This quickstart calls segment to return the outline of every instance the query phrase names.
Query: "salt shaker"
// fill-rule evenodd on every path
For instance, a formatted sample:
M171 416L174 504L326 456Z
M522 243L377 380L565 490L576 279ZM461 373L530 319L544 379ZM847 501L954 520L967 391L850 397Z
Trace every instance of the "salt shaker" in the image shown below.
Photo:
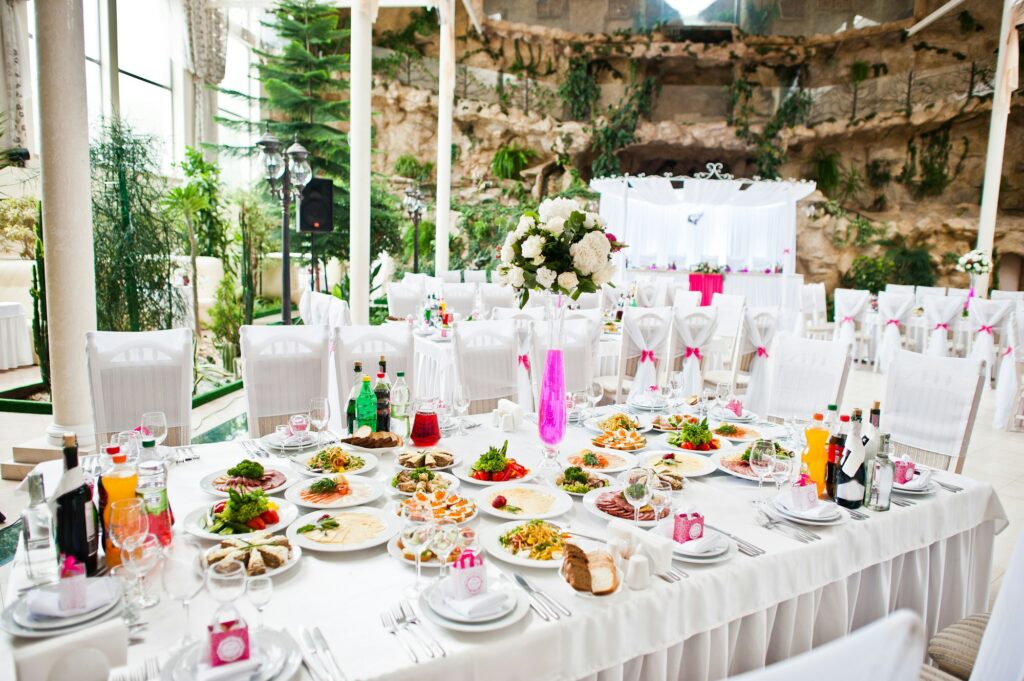
M640 554L634 554L628 560L626 566L626 582L628 587L633 590L642 590L648 588L651 580L649 559L645 556Z

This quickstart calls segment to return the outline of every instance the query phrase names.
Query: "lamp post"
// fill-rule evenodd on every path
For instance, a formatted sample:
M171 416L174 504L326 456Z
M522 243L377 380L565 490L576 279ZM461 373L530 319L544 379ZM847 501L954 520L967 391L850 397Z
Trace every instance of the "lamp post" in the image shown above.
M403 206L413 223L414 227L413 262L413 267L414 273L419 273L419 227L422 216L426 206L423 200L423 196L417 187L407 191L403 199Z
M260 149L264 165L264 175L270 187L271 193L282 202L282 324L291 325L290 235L289 226L291 206L293 202L301 200L301 191L312 175L307 150L295 140L285 151L287 161L280 152L280 140L269 131L269 125L266 131L256 144Z

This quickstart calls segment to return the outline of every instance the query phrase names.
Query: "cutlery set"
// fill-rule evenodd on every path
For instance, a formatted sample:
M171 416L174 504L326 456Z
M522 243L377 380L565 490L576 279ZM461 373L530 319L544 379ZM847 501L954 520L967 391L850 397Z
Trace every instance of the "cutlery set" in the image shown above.
M301 634L304 646L298 645L302 654L303 662L312 677L317 681L347 681L328 645L326 639L318 626L311 629L307 628L301 628Z
M270 459L270 453L265 450L253 440L241 440L240 443L245 450L251 455L256 458Z
M403 600L394 606L385 610L381 614L381 623L386 632L395 636L399 641L412 661L416 663L420 663L420 657L416 651L416 647L409 642L413 641L426 652L428 658L446 657L447 653L438 640L432 636L426 628L422 625L411 604L407 600ZM401 632L407 632L408 638L403 636Z
M114 669L110 670L109 681L148 681L159 678L160 672L160 664L158 656L154 656L148 658L138 665Z
M705 527L715 531L733 540L737 545L740 552L750 557L755 557L766 553L763 549L733 534L728 533L720 528L705 523Z
M757 511L758 524L767 529L772 529L777 531L782 534L802 543L809 543L820 540L822 537L814 532L786 519L775 517L759 507Z
M572 615L570 610L543 591L536 587L522 575L513 572L512 577L517 584L526 591L530 599L532 608L544 621L557 620L563 616L568 617Z
M195 452L191 446L182 446L175 448L174 463L179 464L199 460L199 455Z

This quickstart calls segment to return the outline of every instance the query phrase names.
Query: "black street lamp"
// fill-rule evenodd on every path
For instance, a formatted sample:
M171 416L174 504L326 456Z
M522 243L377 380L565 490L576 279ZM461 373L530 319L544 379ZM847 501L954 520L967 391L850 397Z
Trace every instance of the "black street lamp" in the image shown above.
M423 199L423 195L418 188L414 188L407 191L403 199L403 206L413 223L414 227L413 269L414 273L419 273L419 227L426 205Z
M312 171L308 161L308 151L296 141L285 151L287 162L280 152L280 140L270 132L268 128L256 144L260 148L264 166L264 176L270 186L271 193L282 202L282 324L291 325L290 233L288 228L292 203L300 201L302 190L312 176Z

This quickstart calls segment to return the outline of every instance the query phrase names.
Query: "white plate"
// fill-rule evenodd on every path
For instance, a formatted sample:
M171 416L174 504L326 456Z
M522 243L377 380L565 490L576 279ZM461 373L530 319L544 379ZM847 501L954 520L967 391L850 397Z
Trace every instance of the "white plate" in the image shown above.
M643 457L641 466L652 467L662 461L665 454L670 454L676 457L685 457L700 463L701 467L697 472L686 472L678 471L678 475L685 478L701 477L714 472L717 468L716 464L708 457L696 452L685 450L675 451L654 452Z
M187 532L200 538L213 541L219 541L227 537L239 539L245 539L252 536L257 530L249 533L225 535L213 533L206 530L206 521L208 513L213 505L205 505L194 509L185 518L185 528ZM263 530L273 534L287 527L298 515L298 510L294 504L285 500L275 499L274 503L278 505L277 511L280 518L279 522L267 527Z
M397 535L389 540L387 544L387 550L390 556L401 562L414 568L416 565L416 560L407 558L402 550L397 545L399 538ZM421 569L439 569L442 565L437 559L425 562L421 562Z
M727 422L723 421L713 424L709 424L714 436L722 440L728 440L734 443L749 443L762 438L768 437L763 428L754 428L750 422ZM714 433L714 429L726 423L730 423L740 427L748 427L757 432L757 435L747 435L743 437L730 436Z
M305 475L310 476L315 476L324 475L326 471L318 470L313 470L308 467L306 462L314 456L317 452L311 451L302 454L296 455L291 458L292 465ZM378 458L373 454L360 452L354 454L364 460L364 465L360 468L342 471L346 475L352 475L365 474L373 470L378 464Z
M933 481L929 481L929 483L924 489L909 489L895 483L893 487L893 492L897 494L916 495L926 495L935 493L938 489L938 485Z
M534 484L523 484L516 482L508 482L495 485L477 495L475 501L480 509L493 516L504 519L520 520L545 519L557 517L571 511L573 504L572 497L566 492L558 488L546 485ZM541 513L530 514L525 512L515 513L492 507L492 501L496 496L505 494L509 490L517 488L551 496L553 500L549 509Z
M646 411L662 411L667 405L669 401L659 395L655 398L642 401L631 400L627 400L626 405L628 408Z
M832 514L826 517L821 517L811 516L796 510L786 508L777 497L772 499L772 504L777 511L789 518L796 520L805 521L811 523L823 523L827 524L838 520L843 513L838 505L830 502L818 500L818 504L831 506Z
M605 480L609 484L605 484L605 488L615 485L615 480L610 476L598 471L584 468L585 472L592 476ZM570 496L582 498L587 492L571 492L560 487L557 488Z
M508 597L500 610L485 617L477 618L468 618L447 605L441 593L441 585L438 581L433 583L424 591L427 607L437 615L451 622L464 624L475 625L493 622L507 616L514 611L517 605L517 599L514 593L515 588L495 574L488 573L488 592L495 592L500 591L506 593Z
M604 433L604 429L598 426L598 422L603 421L615 414L624 412L615 411L603 416L592 417L585 420L583 425L588 429L597 433ZM638 415L625 414L638 422L641 427L636 431L639 433L646 433L652 429L650 418Z
M457 478L468 483L483 486L492 486L504 484L510 482L524 482L529 480L534 477L536 471L536 467L527 467L527 472L524 477L506 481L487 481L471 478L469 464L462 466L458 466L450 471Z
M345 450L351 451L360 455L365 454L372 454L379 458L385 454L392 453L405 448L404 442L398 445L388 447L368 448L343 442L340 439L337 444Z
M519 520L481 529L481 546L494 557L511 564L520 566L547 569L559 569L562 564L562 557L550 560L535 560L525 557L516 556L507 551L501 544L499 540L500 536L528 521ZM549 523L560 528L564 530L563 526L557 523Z
M284 498L299 506L318 509L333 509L353 507L373 502L383 494L384 490L382 483L357 476L345 476L351 490L350 494L328 503L317 503L304 500L300 493L307 489L317 480L332 477L337 474L328 475L306 479L299 483L289 487Z
M596 506L597 497L606 492L612 492L621 491L622 487L619 485L612 487L593 490L584 495L582 500L584 508L601 520L606 522L613 518L618 518L634 525L633 516L626 518L622 518L608 514L603 511ZM658 520L641 520L637 526L644 528L654 527L658 522Z
M450 485L445 489L448 491L454 491L458 489L461 481L449 472L438 470L432 470L436 478L441 478L447 480ZM413 470L409 469L398 468L388 482L388 487L394 494L406 496L412 496L413 492L404 492L397 489L392 483L400 470Z
M710 410L709 415L716 420L729 422L744 423L750 423L756 421L757 415L747 410L744 410L742 416L737 417L733 411L722 409L716 407Z
M727 543L726 549L718 553L697 555L683 551L684 544L673 543L673 560L681 561L696 565L711 565L728 561L737 553L737 546L735 541L728 537L724 537ZM657 532L668 538L672 537L674 521L671 517L662 520L656 528L651 531ZM706 528L705 533L712 534L717 532Z
M446 619L433 611L427 601L426 590L421 594L418 600L419 609L423 616L437 626L453 631L467 633L481 633L501 630L518 622L526 616L530 609L530 599L522 589L512 588L511 593L515 594L516 602L514 610L508 615L500 619L475 624L461 623Z
M436 333L430 336L430 340L437 342L450 342L452 338L452 334L450 331L447 336L443 336L439 333Z
M295 452L315 447L317 443L317 437L312 433L308 433L295 444L282 445L280 437L274 432L259 438L258 442L266 448L280 452Z
M203 477L200 481L200 486L203 491L216 497L227 498L229 494L214 487L213 482L216 478L227 474L227 469L221 469ZM262 464L265 470L275 470L285 475L285 482L275 487L263 491L268 495L278 493L284 491L293 484L298 479L295 475L290 475L287 470L273 466Z
M827 526L838 525L846 522L849 518L848 514L840 511L836 517L823 520L812 519L800 516L783 509L773 500L773 508L785 519L795 523L811 526Z
M374 508L365 507L339 511L327 512L331 515L363 514L376 517L384 523L384 528L373 537L361 543L348 545L327 544L314 541L297 532L298 528L308 524L315 524L316 520L326 513L323 511L316 511L299 517L288 528L286 535L292 543L312 551L331 552L352 552L380 545L385 543L398 532L401 526L401 520L395 513Z
M101 617L118 605L121 599L121 589L119 580L114 580L116 595L108 604L82 614L59 618L43 618L39 620L32 619L29 612L27 593L17 600L8 608L15 624L21 628L40 632L62 630L95 620ZM57 585L47 585L36 588L39 589L56 590ZM89 580L102 579L113 579L106 577L94 577Z
M8 607L0 612L0 628L15 637L28 638L46 638L73 633L87 629L100 623L120 616L124 606L124 599L120 598L115 601L114 606L102 615L71 626L57 629L28 629L20 626L13 619L13 607Z
M258 674L251 677L249 681L270 681L274 679L291 679L302 663L302 654L293 638L285 632L265 628L249 634L253 638L251 646L251 657L262 662ZM197 677L198 664L208 653L208 644L204 639L186 648L175 652L161 668L160 681L191 681Z
M407 446L402 448L404 450L414 450L419 451L432 450L436 449L450 454L454 457L452 463L446 466L432 468L428 469L434 471L450 470L460 463L461 457L448 449L442 448L436 446L432 447L423 447ZM397 468L404 468L408 470L415 470L415 467L409 467L402 464L398 461L398 457L401 454L397 454L395 463Z
M479 513L479 507L475 499L471 498L466 494L457 494L455 495L473 505L473 513L461 520L457 520L457 524L464 525L476 518ZM409 497L397 500L397 505L400 506L406 503L412 497ZM453 494L449 491L446 491L446 499L448 494ZM395 509L396 515L398 512L397 507Z
M580 465L580 467L588 471L596 473L608 474L621 472L627 470L636 466L638 459L630 453L613 450L608 450L595 447L585 448L595 450L597 454L610 455L621 457L624 461L621 465L613 466L606 468L591 468L586 466ZM567 455L562 462L565 467L577 465L570 462ZM576 456L580 453L577 452L569 456Z
M734 456L742 453L743 449L737 447L725 451L721 451L713 453L710 458L715 464L718 470L743 480L746 480L755 483L759 481L755 475L746 476L732 470L722 465L720 458L725 455ZM765 483L769 482L770 478L765 477Z
M683 448L682 446L672 444L667 438L664 446L668 449L675 451L690 453L706 456L710 456L719 453L726 453L734 451L739 447L722 436L715 436L719 441L719 449L703 451Z
M289 570L297 565L302 556L302 548L296 544L291 543L291 556L287 562L276 568L268 568L261 576L273 577ZM218 549L220 546L215 546L208 549L204 554L204 561L206 555Z

